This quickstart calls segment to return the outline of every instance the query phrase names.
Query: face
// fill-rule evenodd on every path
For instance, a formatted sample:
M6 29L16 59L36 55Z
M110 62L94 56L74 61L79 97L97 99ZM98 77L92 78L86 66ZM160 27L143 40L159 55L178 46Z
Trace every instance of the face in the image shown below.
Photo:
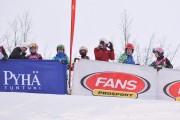
M80 55L85 56L86 55L86 51L85 50L81 50L80 53Z
M130 55L132 55L133 50L129 48L127 50L127 54Z
M35 47L31 47L33 48L30 48L30 52L35 53L36 52L36 48Z
M104 41L100 41L100 44L101 48L106 48L107 46Z
M160 57L159 56L158 52L156 52L154 53L156 58Z
M65 51L62 49L58 49L58 53L63 53Z
M27 50L27 48L23 47L21 48L22 52L26 52Z

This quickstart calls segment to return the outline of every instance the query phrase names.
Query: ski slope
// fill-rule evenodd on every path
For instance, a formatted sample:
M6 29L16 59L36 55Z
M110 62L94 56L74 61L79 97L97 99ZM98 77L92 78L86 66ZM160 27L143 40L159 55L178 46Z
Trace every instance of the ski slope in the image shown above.
M0 93L0 120L118 120L172 120L176 120L180 119L180 102L169 101L147 100L123 99L119 98L107 97L99 97L83 96L55 95L39 94L17 93Z

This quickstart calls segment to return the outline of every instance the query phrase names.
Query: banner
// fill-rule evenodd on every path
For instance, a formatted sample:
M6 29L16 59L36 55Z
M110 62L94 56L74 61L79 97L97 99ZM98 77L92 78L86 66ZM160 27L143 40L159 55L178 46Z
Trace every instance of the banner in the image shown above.
M9 60L7 61L0 61L0 91L5 92L19 92L38 93L58 94L66 94L67 92L67 79L66 66L62 64L58 61L46 60Z
M72 94L75 95L85 95L96 96L119 97L121 98L148 99L173 100L180 101L180 75L179 77L180 71L178 70L168 69L164 68L157 72L157 70L152 67L144 66L132 65L115 63L103 62L99 61L81 60L80 62L75 64L75 66L73 80Z
M79 63L75 64L75 68L74 72L73 81L72 94L74 95L78 95L109 96L113 97L130 98L141 98L154 99L158 96L156 96L157 86L156 82L157 78L157 73L154 69L150 67L131 65L120 64L114 63L103 62L99 61L81 60Z
M180 101L180 78L179 74L180 76L180 72L179 70L175 70L163 69L162 71L161 69L158 73L158 80L160 84L159 85L159 99L171 100Z

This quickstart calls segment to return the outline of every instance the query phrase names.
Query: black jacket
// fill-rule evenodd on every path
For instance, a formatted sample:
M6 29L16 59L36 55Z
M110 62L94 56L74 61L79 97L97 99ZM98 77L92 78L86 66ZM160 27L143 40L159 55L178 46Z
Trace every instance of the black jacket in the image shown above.
M170 59L164 58L164 56L161 57L157 58L157 60L153 62L150 66L154 66L152 67L157 68L159 66L161 66L167 68L171 68L172 70L173 66L169 60ZM159 61L161 62L156 62Z
M27 54L25 53L23 53L20 47L16 47L11 54L10 53L9 59L27 59L25 55Z

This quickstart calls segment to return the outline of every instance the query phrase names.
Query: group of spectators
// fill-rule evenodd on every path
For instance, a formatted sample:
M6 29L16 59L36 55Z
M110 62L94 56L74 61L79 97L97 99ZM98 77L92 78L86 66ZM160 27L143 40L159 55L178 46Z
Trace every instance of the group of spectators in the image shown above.
M8 58L8 54L7 56L6 51L2 45L0 47L0 59L4 60L11 59L26 59L37 60L41 60L43 59L41 55L41 54L38 53L38 46L36 43L26 44L28 43L23 43L20 47L16 47L12 52ZM103 39L100 39L99 44L98 46L94 48L94 52L95 60L102 61L116 60L115 59L115 57L113 44L106 39L105 38L101 38ZM163 67L168 68L173 68L172 64L171 63L168 59L169 58L164 57L164 51L162 48L158 47L156 48L154 48L152 52L153 52L156 58L156 60L151 64L149 65L151 66L158 69ZM132 64L134 65L136 64L133 58L133 53L135 49L134 45L130 43L128 43L125 45L125 49L123 55L122 53L118 59L118 63L128 64ZM57 53L52 59L53 60L58 60L62 63L67 65L69 70L70 62L69 58L66 54L65 51L65 47L63 44L59 44L56 49ZM88 50L85 46L81 46L79 50L80 57L74 59L74 63L82 59L91 59L89 58L91 57L87 56ZM26 52L29 48L30 54L28 55L26 54Z

